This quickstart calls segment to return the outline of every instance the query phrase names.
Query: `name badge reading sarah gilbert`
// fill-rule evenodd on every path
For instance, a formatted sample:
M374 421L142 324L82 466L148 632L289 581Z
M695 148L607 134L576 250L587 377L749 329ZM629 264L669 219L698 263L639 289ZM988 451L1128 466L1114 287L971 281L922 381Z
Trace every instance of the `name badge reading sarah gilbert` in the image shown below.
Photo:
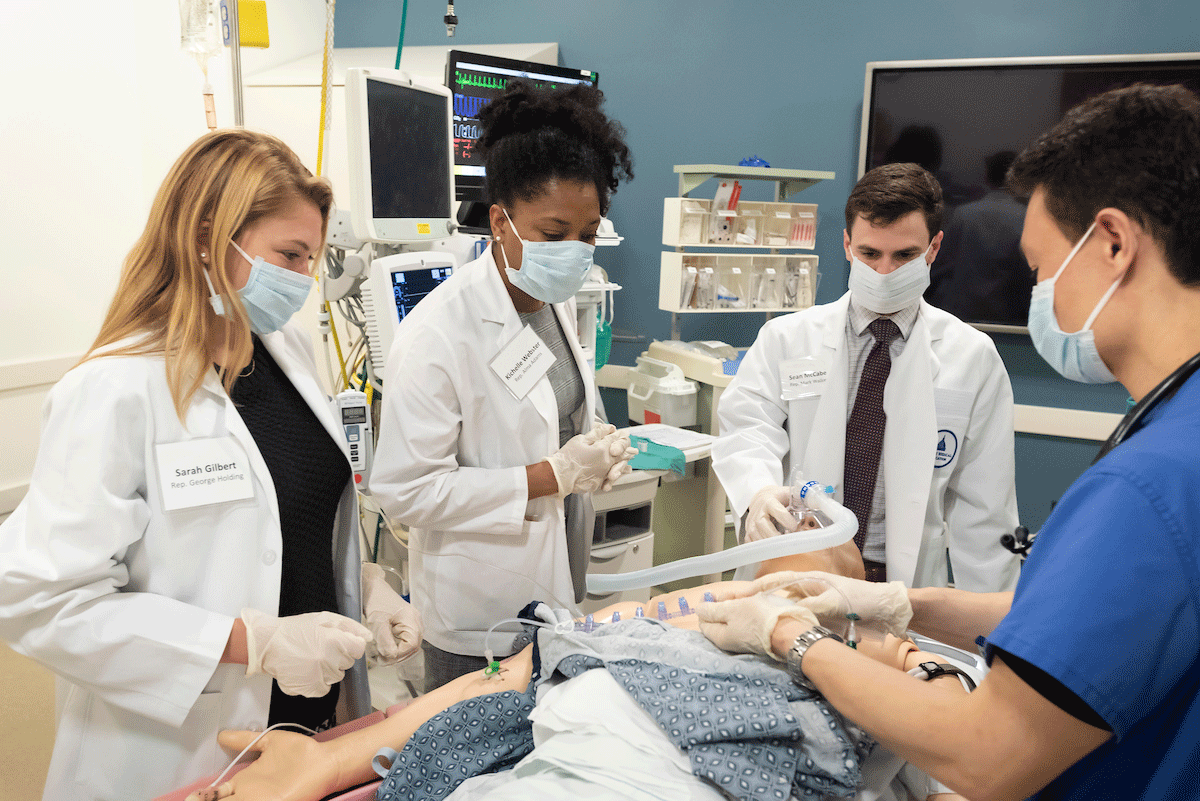
M255 495L248 456L238 442L231 436L158 444L156 448L160 484L164 510L170 511L251 498Z
M795 358L782 362L780 366L781 400L788 401L820 396L824 391L828 376L828 364L823 360L811 356Z
M490 368L499 376L511 394L518 400L522 400L536 383L546 374L555 360L554 355L531 327L525 326L521 332L509 342L489 364Z

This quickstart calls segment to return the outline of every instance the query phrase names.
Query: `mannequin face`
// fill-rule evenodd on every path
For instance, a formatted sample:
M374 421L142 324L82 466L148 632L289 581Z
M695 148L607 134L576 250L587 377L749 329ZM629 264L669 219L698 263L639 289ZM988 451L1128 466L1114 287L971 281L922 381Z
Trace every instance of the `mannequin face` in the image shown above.
M857 258L880 274L890 273L928 250L926 261L931 264L936 256L943 234L939 231L931 240L924 216L920 211L912 211L888 225L876 225L860 215L855 218L852 228L844 233L844 248L848 262Z

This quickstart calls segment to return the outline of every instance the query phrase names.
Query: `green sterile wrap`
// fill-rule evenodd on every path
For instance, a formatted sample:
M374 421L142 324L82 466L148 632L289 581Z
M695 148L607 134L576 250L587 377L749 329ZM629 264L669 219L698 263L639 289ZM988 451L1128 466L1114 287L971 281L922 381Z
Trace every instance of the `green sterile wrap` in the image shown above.
M630 440L632 446L637 449L638 453L630 462L631 468L642 470L671 470L681 475L685 475L685 456L682 450L674 447L660 444L643 437L631 435Z

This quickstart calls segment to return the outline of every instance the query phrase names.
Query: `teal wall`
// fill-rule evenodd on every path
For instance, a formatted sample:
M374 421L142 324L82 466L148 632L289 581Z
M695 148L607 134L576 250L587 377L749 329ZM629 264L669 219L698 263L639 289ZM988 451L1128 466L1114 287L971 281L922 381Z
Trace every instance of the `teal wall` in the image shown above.
M456 5L460 22L455 37L448 40L441 20L447 5L436 0L409 0L405 45L451 45L464 49L480 43L558 42L561 65L598 70L609 113L626 125L637 178L616 193L610 216L625 241L619 248L599 250L597 260L623 288L616 296L616 334L668 339L671 315L657 309L662 197L678 193L674 164L733 164L754 153L777 167L836 171L837 179L816 185L793 199L820 204L823 219L816 240L823 275L817 302L828 302L845 291L847 266L841 249L841 209L856 177L865 63L886 60L1200 51L1200 4L1193 0L1024 0L1002 3L973 0L861 0L839 3L787 0L718 3L709 0L462 0ZM1065 487L1090 463L1098 444L1019 434L1017 443L1018 493L1022 521L1036 531ZM1023 336L994 336L1011 376L1017 403L1123 413L1126 396L1120 386L1086 387L1063 381L1043 363ZM337 47L395 46L400 29L402 0L341 0L336 5ZM718 339L742 346L753 341L761 315L684 315L684 339ZM631 365L645 342L615 342L612 362ZM612 418L623 416L624 399L606 392ZM766 199L766 187L746 190L743 199Z

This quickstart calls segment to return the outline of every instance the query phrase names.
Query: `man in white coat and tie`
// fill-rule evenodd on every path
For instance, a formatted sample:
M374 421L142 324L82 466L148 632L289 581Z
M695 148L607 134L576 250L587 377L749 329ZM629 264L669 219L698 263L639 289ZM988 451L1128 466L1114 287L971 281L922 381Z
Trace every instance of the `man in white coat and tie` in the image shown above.
M845 211L844 247L850 267L849 291L836 301L766 322L718 404L721 435L713 445L713 464L748 541L797 528L787 508L793 469L799 468L805 478L834 486L837 498L854 512L860 523L855 539L870 581L898 580L909 586L946 586L952 575L955 586L975 591L1008 590L1015 585L1019 569L1017 557L1000 546L1000 538L1017 526L1014 469L1013 395L1006 371L991 338L921 299L942 239L943 193L935 178L917 164L888 164L867 172L851 192Z

